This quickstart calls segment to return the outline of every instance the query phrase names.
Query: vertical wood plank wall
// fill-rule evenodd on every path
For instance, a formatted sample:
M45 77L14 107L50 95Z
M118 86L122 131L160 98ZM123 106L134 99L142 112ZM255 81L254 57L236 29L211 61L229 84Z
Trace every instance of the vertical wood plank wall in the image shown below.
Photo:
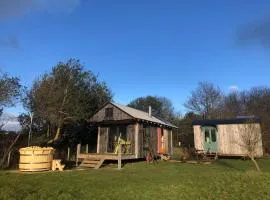
M162 133L162 130L159 126L157 129L157 143L158 151L156 152L161 153L161 139L162 135L161 137Z
M170 141L171 145L170 143L171 148L170 155L173 155L174 150L173 141L173 137L172 130L170 130L170 134L171 138L170 136Z
M108 136L107 138L108 131L108 127L100 127L99 142L99 152L97 153L106 153L107 151L107 142Z
M139 130L138 137L138 158L143 158L144 156L143 141L143 139L144 129L142 124L139 124L138 126Z
M112 118L109 119L111 120L115 120L113 121L122 120L126 120L131 119L133 118L118 108L111 104L109 104L107 105L95 114L90 120L90 121L99 122L104 121L102 120L106 119L105 112L106 108L113 108L113 114Z
M167 154L172 155L172 148L173 150L172 143L172 130L167 129L169 130L167 130L168 134L168 138L167 143L168 149Z
M218 130L218 139L219 153L224 154L244 154L247 152L246 151L243 147L243 143L241 137L242 134L246 134L242 132L246 129L245 128L246 124L229 124L225 125L219 125L217 126ZM256 155L260 157L261 156L263 155L262 142L261 140L256 149ZM260 124L256 123L258 124L254 124L254 128L261 132Z
M159 151L158 144L158 132L159 128L161 131L161 128L157 127L152 127L150 126L145 128L144 129L143 124L137 123L133 124L131 124L127 125L127 140L131 142L131 146L130 153L135 154L136 159L137 158L144 158L145 156L146 151L144 147L145 146L144 141L147 138L143 138L147 130L150 136L150 145L155 155L158 155ZM109 127L98 127L97 149L97 153L107 153L108 141ZM165 151L164 153L171 155L172 155L173 151L172 130L164 128L163 131L164 133Z
M135 129L135 139L134 137L135 141L135 143L134 141L135 145L134 149L135 153L135 157L138 158L139 158L140 154L139 139L140 138L139 133L139 124L137 123L134 125Z
M197 151L198 150L204 150L204 136L199 125L195 125L194 127L193 125L194 133L194 145Z
M166 154L168 154L169 150L168 152L169 148L168 150L169 147L168 144L169 138L168 137L169 133L168 135L168 130L164 128L163 130L164 136L164 143L165 147L164 152Z
M247 124L227 124L223 125L217 125L217 131L218 129L217 137L218 153L225 155L244 155L246 152L241 143L241 134L245 134L242 132L244 129L243 127ZM194 133L194 144L196 149L199 150L203 150L204 148L204 135L199 125L195 125L194 127L193 125ZM262 141L261 140L257 148L256 155L259 157L263 155ZM256 128L260 131L261 131L260 126L260 124L255 124Z
M131 142L130 153L135 154L135 133L136 135L135 129L135 125L133 124L131 124L127 126L127 140Z
M158 155L157 140L157 127L150 127L150 135L151 141L150 139L151 143L151 147L154 152L155 156Z

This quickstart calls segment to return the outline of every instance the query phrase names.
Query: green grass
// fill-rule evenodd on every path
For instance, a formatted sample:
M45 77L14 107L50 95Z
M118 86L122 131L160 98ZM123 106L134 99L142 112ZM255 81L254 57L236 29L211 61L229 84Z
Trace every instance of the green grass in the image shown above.
M41 199L133 199L231 199L270 199L270 160L259 160L263 173L254 173L251 161L231 160L221 160L214 164L206 165L178 163L170 163L148 164L143 162L131 164L128 164L121 170L110 168L105 168L97 170L54 172L38 173L32 174L3 171L0 172L0 199Z

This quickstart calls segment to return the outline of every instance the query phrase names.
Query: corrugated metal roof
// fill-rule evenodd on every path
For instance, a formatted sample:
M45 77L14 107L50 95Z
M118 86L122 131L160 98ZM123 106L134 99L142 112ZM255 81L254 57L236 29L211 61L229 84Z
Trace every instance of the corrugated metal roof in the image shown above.
M151 122L157 123L163 125L176 128L179 128L174 125L162 119L158 118L154 116L152 116L150 117L148 113L143 111L139 110L126 106L121 105L117 103L111 102L111 104L112 104L125 112L131 116L137 119L145 120Z

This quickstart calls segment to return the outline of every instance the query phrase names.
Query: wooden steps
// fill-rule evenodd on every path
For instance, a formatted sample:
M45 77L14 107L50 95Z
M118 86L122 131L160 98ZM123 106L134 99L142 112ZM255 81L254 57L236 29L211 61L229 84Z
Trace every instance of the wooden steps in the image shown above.
M104 159L97 160L91 159L84 159L81 163L79 167L87 168L91 168L98 169L103 165L104 161Z

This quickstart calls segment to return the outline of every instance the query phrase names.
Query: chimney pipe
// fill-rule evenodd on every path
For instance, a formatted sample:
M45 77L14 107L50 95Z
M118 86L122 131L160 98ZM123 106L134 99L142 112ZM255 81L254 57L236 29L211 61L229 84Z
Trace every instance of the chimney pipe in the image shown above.
M149 107L149 113L148 111L149 117L152 117L152 109L150 105Z

